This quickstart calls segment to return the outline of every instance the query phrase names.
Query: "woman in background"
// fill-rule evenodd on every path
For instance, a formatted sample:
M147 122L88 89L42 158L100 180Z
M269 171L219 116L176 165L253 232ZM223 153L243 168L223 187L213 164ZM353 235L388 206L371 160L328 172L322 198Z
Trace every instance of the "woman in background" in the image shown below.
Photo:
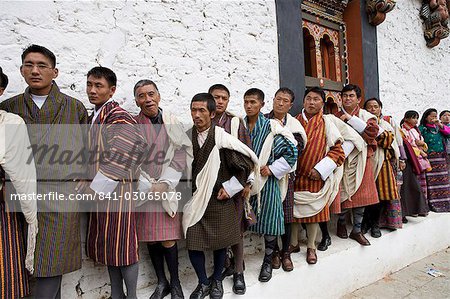
M406 216L426 216L429 210L426 198L427 189L425 171L425 163L419 161L426 159L421 155L421 151L416 142L417 142L427 148L422 136L417 126L419 117L419 114L415 111L410 110L406 112L400 124L406 156L406 166L403 172L403 183L400 190L402 210L403 223L408 223ZM431 170L431 167L427 159L427 161L429 170Z
M423 136L428 146L428 158L432 168L432 171L426 173L428 193L428 201L430 209L435 212L450 212L450 196L449 177L447 161L447 155L445 147L445 138L450 136L450 127L444 125L439 121L436 109L430 108L425 111L421 119L419 129Z

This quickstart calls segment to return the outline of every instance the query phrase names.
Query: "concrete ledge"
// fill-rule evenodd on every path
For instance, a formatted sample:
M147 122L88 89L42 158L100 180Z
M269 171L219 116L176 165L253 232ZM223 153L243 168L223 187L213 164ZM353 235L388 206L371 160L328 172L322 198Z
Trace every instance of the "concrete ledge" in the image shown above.
M295 268L291 273L284 272L281 268L274 271L272 280L267 283L260 283L257 279L261 262L262 255L255 255L246 259L248 264L252 263L245 274L247 285L247 292L245 296L249 298L274 298L278 297L291 298L336 298L379 280L383 277L423 258L450 246L450 213L431 213L425 218L414 218L408 217L409 221L401 230L390 232L382 229L383 237L376 239L367 236L372 245L367 247L361 246L353 240L344 240L332 235L332 246L325 252L318 251L318 264L309 266L306 262L306 247L302 246L300 253L293 254L292 258ZM224 286L226 293L226 298L241 298L231 293L232 279L226 279ZM335 228L331 228L334 234Z
M372 245L367 247L361 246L351 239L343 240L335 236L335 224L330 225L330 232L332 236L332 244L326 252L318 252L318 264L309 266L306 262L306 245L301 243L301 252L292 254L292 258L295 269L291 272L285 272L281 269L274 270L272 280L267 283L259 283L258 277L263 255L262 238L251 234L247 235L245 241L245 255L246 267L245 276L247 287L247 292L243 297L232 294L232 278L224 279L225 298L337 298L376 281L383 277L423 258L450 246L450 213L430 213L426 218L420 217L416 218L408 217L409 221L401 230L391 232L386 230L382 230L383 236L378 239L371 238L370 234L366 235ZM109 278L105 266L96 265L84 256L82 269L64 276L63 281L62 298L78 298L91 299L108 298L110 294ZM156 278L149 259L146 247L141 245L140 252L140 264L138 286L138 298L149 298L155 288ZM186 299L197 285L197 278L188 259L183 240L179 245L180 277ZM209 265L208 274L212 274L210 255L207 259Z

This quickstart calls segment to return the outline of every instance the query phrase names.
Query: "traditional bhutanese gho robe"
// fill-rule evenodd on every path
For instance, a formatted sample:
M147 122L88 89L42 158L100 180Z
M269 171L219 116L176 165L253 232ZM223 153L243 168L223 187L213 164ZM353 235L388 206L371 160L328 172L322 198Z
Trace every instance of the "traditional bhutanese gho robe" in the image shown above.
M216 116L213 120L213 123L217 126L222 128L228 133L239 139L239 140L250 148L252 147L250 138L249 134L244 125L243 121L238 117L226 111L220 116ZM235 203L237 220L240 224L241 234L247 229L247 221L245 221L245 200L242 196L242 192L240 192L233 197Z
M284 234L284 216L282 202L285 197L282 187L281 180L285 179L285 187L284 192L287 192L287 180L285 176L290 173L297 160L298 153L295 139L290 131L283 127L275 120L270 120L266 118L260 113L253 129L250 133L253 150L260 160L260 167L268 165L273 175L267 178L264 184L252 187L252 191L260 193L251 198L251 204L254 210L257 214L257 223L249 229L260 234L275 235L280 235ZM273 140L271 144L265 144L269 140ZM263 158L268 156L267 163ZM245 123L248 129L247 117ZM266 150L270 151L269 153L263 152Z
M94 211L90 213L87 240L87 255L95 261L110 266L124 266L133 264L138 261L138 241L136 229L133 194L137 191L137 181L139 177L139 169L142 158L146 153L145 146L146 142L136 126L136 122L130 114L119 106L116 101L109 101L100 108L100 113L94 120L89 133L89 149L95 156L94 162L90 166L90 176L93 180L89 188L97 193L98 198L102 195L111 195L111 199L97 200Z
M336 169L344 163L345 155L342 145L343 139L338 130L332 122L326 123L323 113L320 112L308 120L303 112L297 118L305 129L308 142L302 155L298 157L294 189L298 194L298 199L296 196L296 202L298 202L298 209L301 213L305 207L310 207L312 211L308 213L309 217L295 218L296 222L307 223L316 223L329 221L330 216L329 209L329 205L335 197L337 192L330 192L321 205L314 206L319 198L318 194L324 187L326 180L336 180L336 186L339 186L342 175L342 169L340 175L333 173ZM311 180L308 176L312 169L316 169L321 174L321 180ZM307 200L301 191L305 191L310 194L317 194L312 200ZM332 173L334 177L329 177ZM336 189L331 186L330 189Z
M380 133L376 139L378 145L376 153L373 157L374 164L379 165L376 168L376 184L380 202L380 212L379 223L380 227L384 227L392 229L402 228L402 215L397 182L395 177L396 173L394 169L397 166L400 154L400 151L395 134L396 130L386 121L383 119L379 119L378 124L384 131Z
M22 298L29 294L28 270L33 273L35 247L37 228L37 206L35 200L20 200L20 207L23 213L19 213L17 209L12 210L15 203L10 201L11 195L15 193L28 196L36 192L36 173L34 159L27 163L32 154L26 126L19 116L0 110L0 208L0 299L7 299ZM25 223L28 223L28 237L26 237L26 227ZM9 183L4 183L6 178Z
M221 249L238 243L241 238L240 228L235 216L236 212L234 199L217 200L219 190L223 187L231 198L243 189L252 170L254 171L257 164L257 159L250 149L233 136L225 132L222 128L213 125L207 130L199 134L194 127L190 132L192 139L194 159L192 163L192 184L193 196L183 208L183 228L186 234L187 246L189 250L207 251Z
M186 148L190 147L190 140L183 130L182 126L174 116L160 110L156 117L150 118L141 113L135 117L140 129L145 137L147 144L152 148L141 166L141 179L144 172L154 183L163 182L169 185L168 196L174 196L175 189L179 182L186 167ZM157 241L176 240L182 238L181 219L181 215L176 211L165 211L160 201L148 202L141 206L136 214L139 241L152 242ZM162 163L158 157L162 152L165 156L164 161L168 159L168 162ZM169 133L175 130L179 131L180 136ZM173 148L173 153L171 157L167 157L170 151L171 145ZM189 144L182 144L186 140ZM140 188L140 193L145 191Z
M0 103L0 109L17 114L22 117L27 125L35 162L38 182L37 191L41 194L58 193L67 196L74 193L77 182L73 182L74 179L85 179L86 167L81 155L85 148L85 129L83 125L87 124L87 114L86 110L81 102L61 92L54 81L51 90L40 110L32 98L28 87L24 93ZM46 200L38 202L38 212L39 234L37 240L35 258L35 277L51 277L71 272L81 268L81 248L79 207L76 201L59 202ZM51 159L55 156L61 158L65 162L55 164ZM70 163L67 155L65 160L63 153L71 153Z
M293 133L294 137L297 142L297 146L298 156L302 155L302 152L305 147L307 140L306 134L304 129L300 122L289 114L287 114L281 122L280 121L281 125L289 129ZM289 176L287 193L283 203L284 223L290 223L295 222L294 214L293 210L294 204L294 190L295 172L290 172ZM269 113L264 116L269 119L275 119L273 111Z
M428 124L424 126L418 126L428 146L428 159L431 165L432 169L431 171L426 173L428 193L428 200L431 211L438 212L450 212L450 186L447 160L447 155L444 144L446 136L450 136L450 127L445 126L442 130L435 125Z
M393 165L396 165L399 157L399 151L397 143L395 142L395 137L393 129L388 123L379 118L378 123L381 128L383 128L383 132L377 136L376 140L378 146L376 152L377 154L373 156L372 164L379 164L375 171L376 183L379 199L380 201L385 200L394 200L399 198L397 184L395 178Z
M377 137L379 130L376 117L372 114L363 109L357 107L351 114L351 119L347 121L348 125L358 132L367 144L367 156L366 165L364 171L363 179L360 186L354 195L350 197L350 200L346 200L341 203L341 208L343 209L368 206L379 202L375 183L374 170L373 165L370 159L374 153L377 145L375 139ZM335 115L339 118L348 112L340 111Z

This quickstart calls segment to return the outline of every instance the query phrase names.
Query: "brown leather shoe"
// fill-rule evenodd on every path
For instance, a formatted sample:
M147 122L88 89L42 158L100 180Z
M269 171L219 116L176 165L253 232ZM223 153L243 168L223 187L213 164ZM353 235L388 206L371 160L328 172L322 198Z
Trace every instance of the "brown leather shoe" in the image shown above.
M289 272L293 270L294 268L289 252L283 252L282 257L282 267L284 271Z
M337 227L337 235L339 238L346 239L348 238L348 234L347 232L346 225L345 223L341 224L338 220Z
M279 269L281 266L280 254L279 251L274 251L272 257L272 262L271 262L273 270L274 269Z
M308 264L316 264L317 262L317 260L316 249L308 248L307 249L306 260Z
M358 242L360 244L364 246L368 246L371 245L370 243L364 236L361 232L357 233L351 232L349 236L349 238L354 240Z
M297 246L289 245L288 249L289 253L296 253L300 252L300 249L299 244L295 245Z

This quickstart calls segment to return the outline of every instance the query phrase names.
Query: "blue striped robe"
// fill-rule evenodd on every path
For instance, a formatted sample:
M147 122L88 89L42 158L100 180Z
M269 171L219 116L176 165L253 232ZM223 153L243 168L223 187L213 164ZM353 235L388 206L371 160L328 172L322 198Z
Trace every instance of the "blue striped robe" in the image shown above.
M268 179L265 185L261 191L261 210L257 217L257 223L249 228L251 231L268 235L280 235L284 234L284 216L281 195L277 179L272 174ZM297 147L284 137L280 135L276 135L274 139L274 143L272 147L272 153L268 161L267 165L271 164L282 156L292 168L297 160L298 152ZM259 158L265 140L271 131L270 122L261 112L253 130L249 132L252 142L252 148ZM258 209L256 196L253 196L250 201L255 213ZM248 118L244 119L248 129Z

